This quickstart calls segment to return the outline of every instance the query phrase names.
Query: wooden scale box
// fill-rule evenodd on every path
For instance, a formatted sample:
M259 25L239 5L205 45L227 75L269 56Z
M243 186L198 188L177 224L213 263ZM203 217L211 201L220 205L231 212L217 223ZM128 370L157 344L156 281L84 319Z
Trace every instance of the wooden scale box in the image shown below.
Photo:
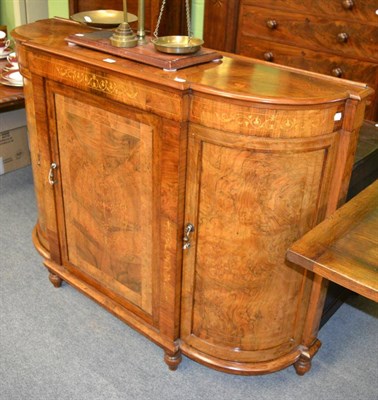
M23 76L34 179L38 210L38 221L33 233L34 243L50 273L50 280L57 288L65 280L161 347L170 370L176 369L183 354L203 364L224 372L248 375L270 373L293 364L300 375L307 372L320 345L317 334L328 281L285 260L286 250L292 243L333 212L345 199L360 127L363 121L366 99L373 91L364 85L233 55L170 71L99 50L71 44L68 38L78 34L94 32L92 28L62 19L49 19L16 28L13 32Z

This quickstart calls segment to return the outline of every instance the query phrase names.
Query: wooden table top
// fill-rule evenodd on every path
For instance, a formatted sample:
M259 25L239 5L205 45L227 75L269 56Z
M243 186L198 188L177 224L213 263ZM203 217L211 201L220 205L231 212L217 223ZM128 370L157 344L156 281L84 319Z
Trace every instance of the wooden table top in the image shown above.
M192 90L198 94L213 95L223 98L251 102L280 105L308 105L342 101L351 98L364 98L372 94L373 90L364 84L270 63L233 54L223 54L223 58L218 62L209 62L173 71L167 71L139 62L113 55L109 64L109 54L77 45L72 46L66 39L72 35L78 35L95 31L94 29L71 20L66 20L59 18L52 18L17 27L12 31L12 36L16 42L21 43L30 48L45 52L47 56L52 55L56 58L73 59L76 63L80 63L114 73L136 78L155 84L180 90Z
M7 86L0 84L0 112L3 112L21 108L25 106L24 98L23 89L22 87L13 87ZM0 59L0 73L3 68L7 63L6 59Z
M287 252L287 259L292 262L370 299L378 302L378 179L372 184L292 245Z

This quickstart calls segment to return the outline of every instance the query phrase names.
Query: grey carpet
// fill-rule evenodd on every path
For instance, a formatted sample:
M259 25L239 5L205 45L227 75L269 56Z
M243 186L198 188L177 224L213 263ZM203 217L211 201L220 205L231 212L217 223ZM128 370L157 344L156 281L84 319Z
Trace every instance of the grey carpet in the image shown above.
M47 273L31 242L31 232L36 219L36 212L31 169L28 167L0 176L0 300L0 400L63 400L180 399L284 400L288 399L378 400L378 343L377 339L378 317L378 305L359 296L353 296L348 304L344 304L322 329L319 337L324 344L313 361L312 371L302 377L297 376L292 367L270 375L249 377L229 375L206 368L184 357L178 371L170 372L163 361L163 351L67 284L56 290L48 280Z

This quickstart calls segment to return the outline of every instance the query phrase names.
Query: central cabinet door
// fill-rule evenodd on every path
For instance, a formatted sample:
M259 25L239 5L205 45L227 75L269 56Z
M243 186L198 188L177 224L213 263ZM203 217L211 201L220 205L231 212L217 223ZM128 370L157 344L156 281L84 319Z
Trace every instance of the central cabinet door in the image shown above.
M158 126L160 118L108 101L103 101L95 96L72 90L67 94L56 85L50 95L53 154L52 158L57 164L57 194L56 199L58 214L59 240L61 251L62 265L125 306L142 315L149 316L153 315L154 279L159 268L158 223L160 185L158 176L159 152Z
M289 245L322 218L322 205L329 187L329 180L335 137L333 133L317 138L274 138L240 135L192 125L189 133L186 210L186 222L194 224L190 247L184 254L183 293L181 333L183 352L217 368L250 373L261 373L276 370L293 363L302 339L305 316L307 312L312 281L311 275L300 268L285 264L285 252Z

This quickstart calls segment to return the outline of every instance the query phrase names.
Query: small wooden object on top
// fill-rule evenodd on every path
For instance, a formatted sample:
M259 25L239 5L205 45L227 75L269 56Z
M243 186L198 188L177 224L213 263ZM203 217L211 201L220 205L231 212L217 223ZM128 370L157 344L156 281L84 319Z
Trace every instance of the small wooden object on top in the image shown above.
M147 43L142 46L130 47L116 47L112 45L110 40L111 32L107 31L96 31L88 33L70 34L65 40L71 43L86 47L124 58L130 59L136 61L156 67L168 70L175 70L223 58L221 54L214 50L203 48L193 54L168 54L157 51L152 43L150 37L147 38Z

